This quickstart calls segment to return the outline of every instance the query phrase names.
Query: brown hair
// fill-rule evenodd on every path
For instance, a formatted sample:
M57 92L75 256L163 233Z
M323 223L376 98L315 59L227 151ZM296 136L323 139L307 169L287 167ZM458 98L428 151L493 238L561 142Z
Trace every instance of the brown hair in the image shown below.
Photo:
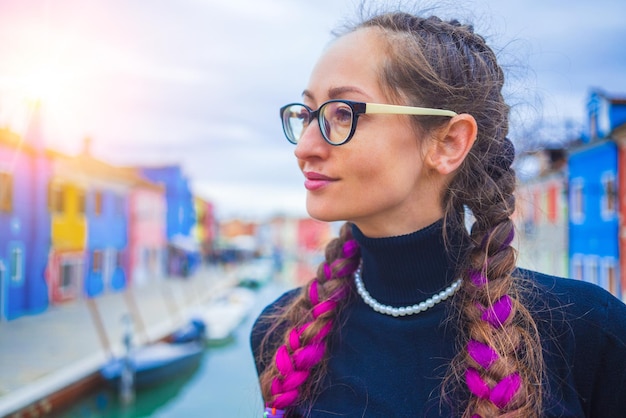
M403 13L389 13L376 16L351 29L376 28L387 42L386 55L380 72L381 83L389 97L404 104L453 110L458 113L467 113L475 117L478 127L478 136L468 155L440 196L444 212L444 237L463 234L471 246L457 269L464 282L454 300L457 312L449 318L459 329L458 353L451 363L442 385L442 398L461 405L464 417L516 416L533 417L541 414L543 364L542 351L535 322L522 301L523 287L512 275L515 265L516 253L512 247L515 175L511 167L515 149L507 138L509 109L502 96L504 76L494 53L471 27L454 20L446 22L436 17L423 18ZM261 375L263 397L271 407L288 408L310 398L324 372L324 358L299 369L297 357L304 346L317 343L325 325L334 319L342 305L341 298L334 298L335 304L316 319L312 315L311 284L288 309L282 319L290 326L286 332L282 352L284 364L277 357ZM351 277L359 256L357 251L349 253L344 250L351 241L350 228L346 223L339 238L331 243L326 250L326 261L320 266L315 280L320 303L330 295L337 295L338 289L353 289ZM417 129L426 133L448 122L436 117L415 117ZM294 373L300 373L302 382L285 389L281 383L292 379ZM305 326L299 344L290 344L290 334ZM465 227L466 208L476 219L469 233ZM292 390L288 403L275 402L288 390Z

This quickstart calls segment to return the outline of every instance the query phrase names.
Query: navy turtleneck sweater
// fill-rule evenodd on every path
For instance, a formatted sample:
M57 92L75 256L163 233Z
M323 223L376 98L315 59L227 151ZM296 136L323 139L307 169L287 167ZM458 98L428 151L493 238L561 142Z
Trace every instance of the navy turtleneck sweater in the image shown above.
M377 313L356 295L345 309L336 333L330 339L328 347L328 371L319 394L291 413L290 417L422 417L459 416L458 403L450 405L440 401L441 380L456 352L456 331L452 323L444 321L450 313L450 301L445 301L428 310L412 316L394 317ZM603 289L583 282L558 278L520 270L515 273L525 277L535 284L529 299L541 334L546 366L545 391L545 417L575 416L614 417L626 413L626 306ZM353 226L353 235L360 245L362 258L362 279L367 290L379 303L395 306L407 306L420 302L449 286L456 278L459 255L463 250L462 239L452 239L445 246L442 236L442 225L440 221L428 227L408 235L384 238L368 238ZM251 333L251 343L259 375L265 367L259 356L261 339L267 331L267 321L257 320ZM299 288L286 293L265 309L260 318L270 315L293 300ZM272 339L282 341L282 335L271 335Z
M449 286L454 280L461 246L460 239L448 243L447 250L444 246L440 221L421 230L411 234L385 238L368 238L353 224L352 232L360 247L362 258L362 279L366 289L378 302L393 306L407 306L423 301Z

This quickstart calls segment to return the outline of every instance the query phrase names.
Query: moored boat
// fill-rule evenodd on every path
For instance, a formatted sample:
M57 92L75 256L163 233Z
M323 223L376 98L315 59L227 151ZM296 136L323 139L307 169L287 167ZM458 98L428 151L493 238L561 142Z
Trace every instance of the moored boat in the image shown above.
M206 343L213 346L225 344L232 340L234 332L248 314L254 303L256 296L255 292L249 289L240 287L235 287L228 289L207 304L195 310L192 317L198 319L206 325Z
M199 364L204 350L203 343L195 341L183 343L175 343L161 342L133 348L128 355L114 358L107 362L100 370L101 375L112 387L119 387L123 374L128 368L132 371L134 387L138 389L157 385L191 370Z

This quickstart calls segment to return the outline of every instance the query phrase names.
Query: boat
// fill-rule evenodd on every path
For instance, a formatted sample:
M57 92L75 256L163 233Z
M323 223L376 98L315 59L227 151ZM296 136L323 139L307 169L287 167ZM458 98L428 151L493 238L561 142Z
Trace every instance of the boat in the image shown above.
M223 291L206 304L195 309L191 316L206 325L205 338L206 343L211 346L223 345L233 340L235 331L247 316L254 305L256 296L255 292L249 289L241 287L232 287Z
M237 273L237 276L239 280L239 286L248 288L252 290L257 290L269 282L274 273L275 266L275 262L273 259L266 257L262 257L250 261L241 266Z
M185 325L178 329L165 339L167 342L176 343L184 343L188 342L197 341L201 342L206 340L206 325L204 321L200 318L192 317Z
M127 355L114 358L108 361L100 370L100 374L111 387L120 388L124 374L130 371L133 375L132 381L135 389L139 389L156 386L196 368L200 362L204 351L204 343L196 341L183 343L160 342L132 348Z

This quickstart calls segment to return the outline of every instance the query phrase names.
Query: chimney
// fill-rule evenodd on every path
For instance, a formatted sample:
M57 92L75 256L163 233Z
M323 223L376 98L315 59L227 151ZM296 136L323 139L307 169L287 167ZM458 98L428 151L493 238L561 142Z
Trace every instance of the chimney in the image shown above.
M91 156L91 150L92 142L92 138L88 136L86 136L83 140L83 145L82 154L85 156Z
M40 99L29 105L29 113L30 113L24 136L24 141L38 151L42 151L45 145L43 128L42 105Z

